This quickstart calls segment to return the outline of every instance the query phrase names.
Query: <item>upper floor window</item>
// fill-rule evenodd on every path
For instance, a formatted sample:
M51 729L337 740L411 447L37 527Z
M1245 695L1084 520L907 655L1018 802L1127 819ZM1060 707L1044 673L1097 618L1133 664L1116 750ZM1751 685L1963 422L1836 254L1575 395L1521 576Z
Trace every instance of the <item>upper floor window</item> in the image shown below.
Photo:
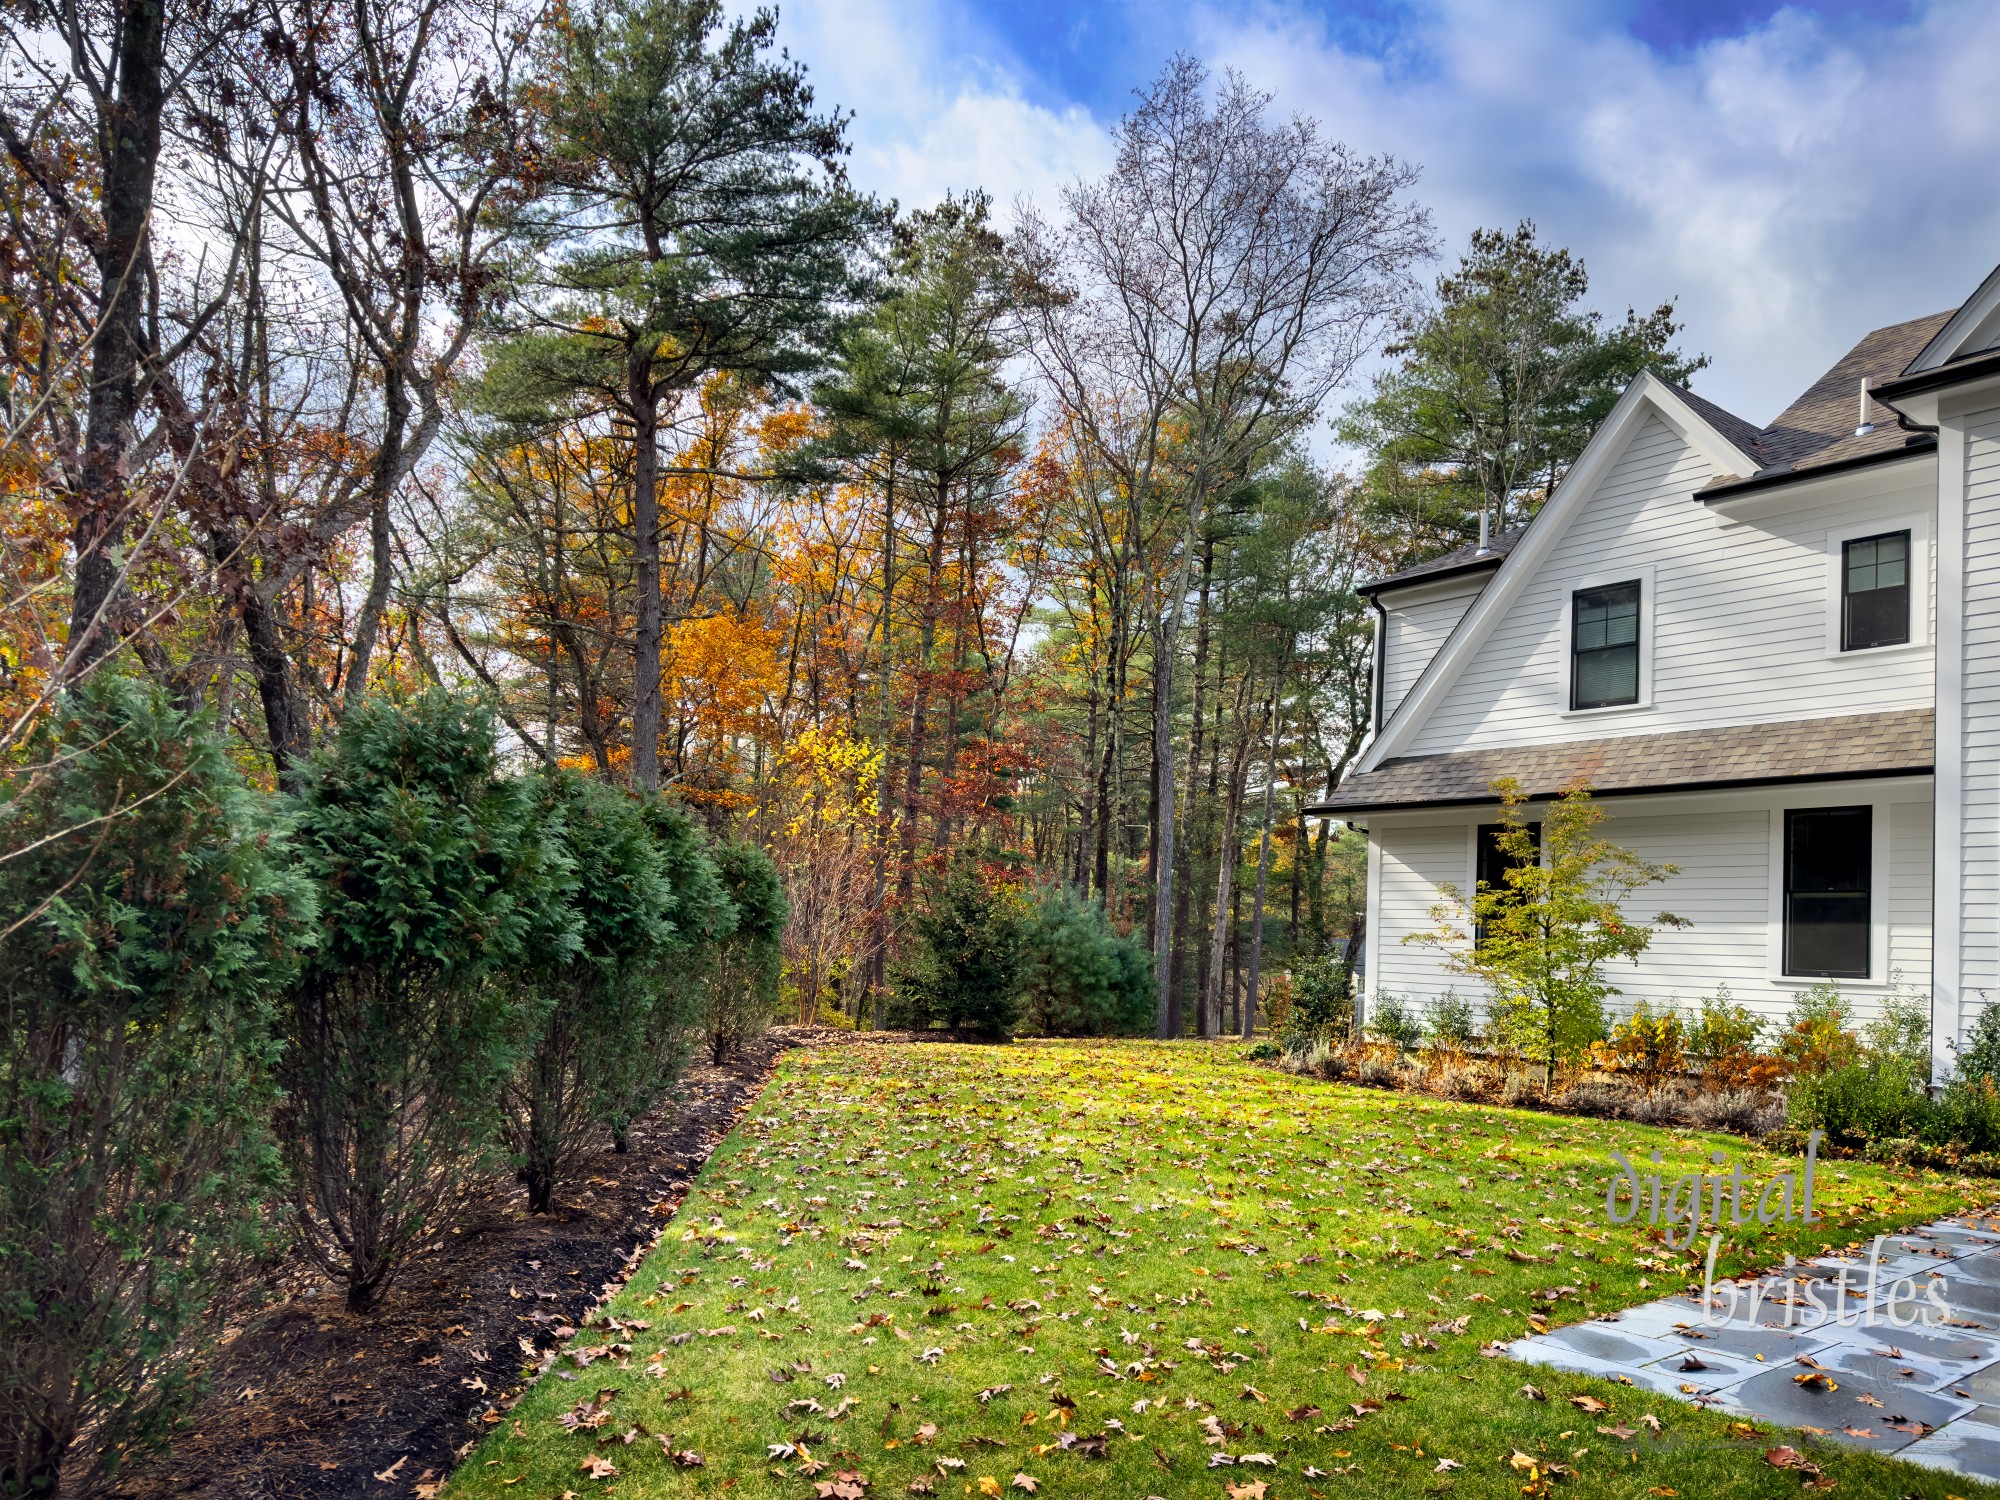
M1911 639L1911 531L1901 531L1848 540L1843 544L1841 650L1853 650L1908 643Z
M1640 618L1641 584L1637 580L1577 591L1572 599L1572 710L1637 704L1640 696Z

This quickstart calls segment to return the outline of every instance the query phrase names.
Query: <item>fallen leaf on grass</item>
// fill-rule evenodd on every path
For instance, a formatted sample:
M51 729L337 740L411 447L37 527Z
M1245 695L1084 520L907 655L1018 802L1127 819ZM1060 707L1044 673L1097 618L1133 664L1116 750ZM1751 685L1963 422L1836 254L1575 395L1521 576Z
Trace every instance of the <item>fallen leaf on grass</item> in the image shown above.
M599 1455L592 1454L585 1457L578 1466L588 1477L602 1480L616 1477L619 1471L611 1461Z
M1464 1465L1458 1461L1447 1457L1439 1459L1434 1472L1444 1473L1462 1469Z
M1590 1414L1600 1414L1609 1411L1608 1404L1598 1398L1587 1394L1579 1394L1566 1397L1568 1403Z
M1546 1393L1538 1387L1532 1384L1524 1384L1517 1393L1533 1401L1541 1402L1547 1399Z
M1011 1487L1031 1494L1036 1493L1039 1487L1037 1480L1025 1472L1016 1472L1011 1482Z
M1231 1483L1225 1484L1225 1491L1230 1500L1264 1500L1268 1487L1266 1482L1259 1480L1253 1480L1239 1484Z
M1826 1481L1822 1468L1808 1460L1794 1448L1787 1445L1767 1449L1765 1455L1766 1462L1775 1468L1795 1471L1811 1488L1830 1487L1831 1481Z

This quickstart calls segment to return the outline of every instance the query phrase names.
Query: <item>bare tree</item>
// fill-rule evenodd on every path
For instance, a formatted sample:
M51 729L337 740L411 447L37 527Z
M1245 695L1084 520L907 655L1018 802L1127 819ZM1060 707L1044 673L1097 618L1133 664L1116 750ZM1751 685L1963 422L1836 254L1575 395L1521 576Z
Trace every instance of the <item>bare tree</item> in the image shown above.
M1119 127L1117 160L1106 177L1063 194L1070 221L1059 236L1039 231L1037 281L1058 290L1037 302L1043 369L1071 418L1102 433L1100 392L1119 392L1129 430L1105 452L1119 454L1135 504L1150 502L1170 458L1181 534L1155 620L1153 734L1159 788L1155 849L1154 936L1161 1036L1166 1036L1174 917L1175 770L1172 742L1174 666L1191 569L1213 497L1308 422L1411 297L1411 266L1433 250L1429 216L1404 198L1416 171L1393 158L1360 156L1323 138L1310 118L1268 122L1269 99L1231 71L1212 92L1206 67L1178 56Z
M432 447L444 420L444 392L498 285L496 229L486 209L521 162L511 102L521 59L539 16L499 0L310 0L304 12L290 0L266 6L264 39L270 65L254 70L288 147L285 175L269 195L271 211L330 280L378 395L352 422L373 427L373 437L345 479L335 513L365 515L369 529L369 582L356 614L338 682L342 711L363 695L394 575L393 514L401 489Z

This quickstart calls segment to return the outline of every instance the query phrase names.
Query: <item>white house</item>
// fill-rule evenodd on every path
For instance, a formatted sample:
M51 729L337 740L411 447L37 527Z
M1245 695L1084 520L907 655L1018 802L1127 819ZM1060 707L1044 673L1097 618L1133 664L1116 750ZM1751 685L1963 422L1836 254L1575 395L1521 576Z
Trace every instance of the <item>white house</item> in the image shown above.
M1438 885L1496 878L1493 779L1506 774L1543 800L1580 776L1603 802L1606 835L1681 872L1634 901L1690 920L1613 978L1627 998L1694 1000L1720 986L1775 1020L1804 987L1834 978L1865 1015L1896 985L1931 998L1936 1059L2000 986L2000 269L1960 308L1871 332L1768 426L1760 428L1649 374L1636 379L1532 524L1369 585L1379 617L1374 731L1351 776L1316 811L1364 826L1369 837L1366 993L1430 1001L1450 986L1475 999L1477 984L1449 974L1434 949L1404 939L1429 930Z

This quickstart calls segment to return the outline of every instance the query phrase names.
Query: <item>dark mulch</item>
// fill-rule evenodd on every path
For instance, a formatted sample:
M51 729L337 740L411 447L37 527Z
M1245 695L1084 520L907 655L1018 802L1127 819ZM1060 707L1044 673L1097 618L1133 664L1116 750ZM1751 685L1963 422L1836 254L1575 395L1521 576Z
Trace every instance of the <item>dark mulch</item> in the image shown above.
M408 1497L440 1480L489 1423L508 1419L496 1405L520 1388L522 1368L559 1340L606 1291L617 1287L677 1207L703 1162L761 1091L783 1049L846 1039L846 1033L783 1027L721 1068L697 1064L675 1103L633 1129L627 1154L604 1150L552 1216L529 1216L521 1194L496 1193L447 1247L411 1266L376 1315L361 1320L345 1312L340 1288L292 1268L291 1296L255 1317L216 1359L211 1387L185 1430L162 1451L147 1455L97 1491L97 1500L162 1500L166 1497Z

